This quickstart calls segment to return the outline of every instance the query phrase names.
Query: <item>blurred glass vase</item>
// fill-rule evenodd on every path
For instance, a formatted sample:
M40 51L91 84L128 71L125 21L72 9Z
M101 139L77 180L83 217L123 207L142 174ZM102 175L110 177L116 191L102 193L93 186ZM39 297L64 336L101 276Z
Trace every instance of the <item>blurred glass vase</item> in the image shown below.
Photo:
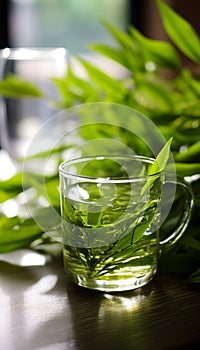
M66 75L68 51L64 48L16 48L14 49L6 48L0 51L0 72L1 86L0 93L2 97L0 99L0 127L1 145L9 154L14 161L19 164L26 154L31 141L43 123L56 113L58 110L55 104L51 103L59 98L58 92L55 85L51 79L53 77L61 77ZM42 149L42 145L38 144L38 151Z

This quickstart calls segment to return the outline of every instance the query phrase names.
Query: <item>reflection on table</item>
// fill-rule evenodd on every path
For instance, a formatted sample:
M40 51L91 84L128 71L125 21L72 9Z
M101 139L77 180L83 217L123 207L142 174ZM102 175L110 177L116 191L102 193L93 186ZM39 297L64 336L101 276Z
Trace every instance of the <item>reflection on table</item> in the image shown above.
M70 349L74 350L103 349L137 349L141 350L182 349L197 349L200 341L200 286L187 286L183 280L173 276L164 276L157 274L153 281L144 287L133 291L118 293L104 293L85 289L77 286L70 281L64 271L62 259L50 259L36 263L35 266L29 266L28 262L23 264L27 266L20 266L20 259L17 266L9 263L11 256L6 261L0 263L0 349L9 350L46 349L51 350Z

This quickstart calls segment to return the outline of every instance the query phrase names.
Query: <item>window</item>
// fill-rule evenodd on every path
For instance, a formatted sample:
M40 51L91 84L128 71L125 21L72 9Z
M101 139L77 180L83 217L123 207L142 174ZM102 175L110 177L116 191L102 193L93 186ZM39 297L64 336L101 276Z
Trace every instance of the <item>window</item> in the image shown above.
M18 47L35 47L48 47L63 46L69 49L71 53L78 53L87 51L87 47L88 43L95 42L111 43L111 38L103 25L102 20L106 20L118 26L119 28L126 29L129 22L129 14L128 8L129 0L102 0L100 1L92 0L18 0L10 0L10 16L9 20L10 26L10 38L11 46Z

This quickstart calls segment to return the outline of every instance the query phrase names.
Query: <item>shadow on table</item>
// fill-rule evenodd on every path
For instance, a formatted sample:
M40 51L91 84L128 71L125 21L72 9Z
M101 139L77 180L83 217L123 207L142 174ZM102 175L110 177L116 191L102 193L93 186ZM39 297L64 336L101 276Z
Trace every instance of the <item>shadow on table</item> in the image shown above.
M20 267L0 262L0 288L6 296L10 298L10 317L13 323L9 326L13 333L9 333L13 344L17 344L21 350L27 349L70 350L108 350L124 350L141 350L198 349L200 338L199 330L200 326L200 286L193 287L186 286L181 279L171 276L164 276L157 274L153 281L144 287L132 291L119 293L106 293L88 290L78 286L71 282L64 272L62 259L49 262L46 266L32 267Z
M69 300L76 344L75 349L80 350L88 350L93 349L98 350L103 349L147 350L188 349L195 349L197 343L199 347L200 336L199 332L200 320L200 307L199 294L200 288L195 289L186 287L181 279L173 277L161 276L157 275L147 286L132 291L119 293L106 293L87 290L72 284L69 284L67 289ZM195 298L196 304L192 304L195 300L191 298Z

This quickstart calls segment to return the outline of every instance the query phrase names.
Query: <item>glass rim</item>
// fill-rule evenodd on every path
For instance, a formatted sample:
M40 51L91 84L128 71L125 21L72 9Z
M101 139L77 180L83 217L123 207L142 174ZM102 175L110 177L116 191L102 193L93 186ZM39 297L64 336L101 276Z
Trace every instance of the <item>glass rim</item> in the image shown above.
M76 174L73 173L63 168L67 165L71 165L94 159L94 160L113 159L125 158L129 159L133 158L134 160L146 163L151 164L155 161L155 159L151 157L136 155L115 155L111 156L107 155L99 155L97 156L91 156L75 158L66 160L61 163L60 164L58 168L59 172L59 175L61 175L67 178L94 183L130 183L139 182L159 176L163 173L163 171L159 171L154 173L150 175L126 177L118 178L120 177L101 177Z
M60 58L61 59L67 57L69 53L68 49L60 46L61 47L16 47L12 48L8 47L5 48L0 50L0 57L1 59L10 60L41 60L52 59L56 59Z

